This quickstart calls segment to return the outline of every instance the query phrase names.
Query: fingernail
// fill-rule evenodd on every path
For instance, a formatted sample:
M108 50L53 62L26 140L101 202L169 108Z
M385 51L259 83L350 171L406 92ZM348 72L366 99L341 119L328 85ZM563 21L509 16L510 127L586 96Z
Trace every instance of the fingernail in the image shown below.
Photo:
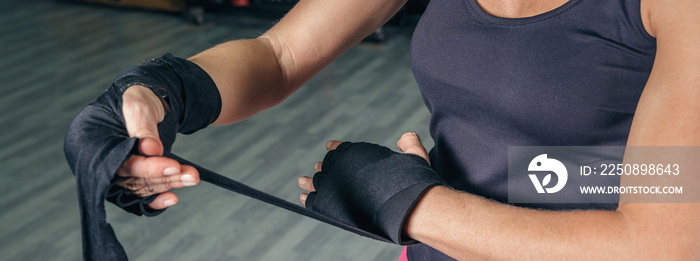
M297 180L299 180L299 184L303 185L306 184L306 179L303 177L301 177Z
M179 174L180 171L175 167L171 167L164 169L163 174L163 175L167 176L172 175Z
M329 150L332 144L332 141L328 141L326 144L326 149Z
M169 199L165 201L164 202L163 204L167 207L171 206L175 204L175 201L170 199Z
M180 179L183 186L192 186L196 185L196 182L192 175L188 174L186 174L182 176L181 179Z
M308 196L309 195L303 194L302 194L300 198L301 198L302 201L306 201L306 200Z

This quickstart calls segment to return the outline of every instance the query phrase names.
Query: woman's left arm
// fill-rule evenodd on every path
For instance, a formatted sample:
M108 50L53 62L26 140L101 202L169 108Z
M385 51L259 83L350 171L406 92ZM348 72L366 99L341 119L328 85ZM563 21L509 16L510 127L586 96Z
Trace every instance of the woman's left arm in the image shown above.
M473 195L457 192L441 187L434 187L421 199L409 220L406 229L408 235L457 259L480 257L488 259L542 259L669 260L700 260L700 203L621 203L616 211L585 211L557 212L519 208L489 201ZM646 30L657 39L657 55L652 72L638 105L628 140L628 146L700 146L700 0L679 0L675 1L642 1Z

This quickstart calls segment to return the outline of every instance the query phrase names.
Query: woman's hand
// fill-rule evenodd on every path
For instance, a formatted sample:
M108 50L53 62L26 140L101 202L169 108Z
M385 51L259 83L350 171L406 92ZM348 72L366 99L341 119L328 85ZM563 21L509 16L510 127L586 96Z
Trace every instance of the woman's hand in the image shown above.
M307 208L350 226L375 233L383 234L392 241L398 244L406 244L414 242L404 232L405 223L417 201L431 188L446 184L429 165L427 152L421 144L418 136L414 133L407 133L402 136L397 145L404 153L398 153L379 145L367 143L357 143L333 141L327 143L327 153L323 161L315 165L316 173L313 178L303 177L299 178L299 185L308 192L301 195L300 199Z
M164 149L163 145L159 138L157 124L163 120L165 113L161 102L151 90L142 86L135 85L128 88L122 95L123 102L122 109L127 130L130 137L139 137L139 155L131 156L117 171L118 176L126 178L117 184L131 190L137 195L143 197L155 194L162 193L148 206L154 209L161 209L177 204L178 198L170 189L196 185L199 181L199 174L194 167L182 164L170 158L162 157Z
M419 136L414 132L408 132L403 134L397 143L398 148L404 153L416 155L422 158L430 164L428 153L424 146L423 146ZM298 179L298 183L300 187L308 192L313 192L316 190L313 186L313 178L304 176ZM335 150L342 142L334 140L326 142L326 147L327 151ZM314 166L314 172L320 172L322 168L322 162L318 161ZM308 193L302 193L300 196L300 200L302 204L306 205L306 198L308 197Z

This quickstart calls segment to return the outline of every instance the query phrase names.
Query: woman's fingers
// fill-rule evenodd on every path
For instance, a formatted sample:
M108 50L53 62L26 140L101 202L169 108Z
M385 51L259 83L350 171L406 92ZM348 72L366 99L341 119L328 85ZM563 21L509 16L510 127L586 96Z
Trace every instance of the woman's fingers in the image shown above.
M146 157L138 155L132 155L125 163L121 165L116 174L122 177L153 178L155 178L183 173L183 167L187 165L182 165L178 162L176 160L164 157ZM196 169L192 168L193 171L196 172ZM188 173L191 174L196 174L194 173Z
M150 208L157 209L163 209L171 206L177 203L178 202L178 198L174 193L170 192L166 192L159 195L148 205Z
M306 200L308 197L308 193L302 193L300 196L300 201L305 207Z
M178 174L180 175L175 175L158 178L151 178L147 179L143 178L129 178L119 182L118 185L119 185L133 191L137 196L144 197L168 191L171 189L197 185L198 181L195 177L190 174Z
M303 176L298 179L298 183L301 188L309 192L311 192L315 191L315 189L313 185L313 178L304 176Z
M303 189L309 192L314 192L315 190L313 183L313 178L304 176L298 178L298 185ZM327 151L335 150L339 145L344 142L334 140L326 142L326 147ZM318 173L318 172L322 171L322 162L316 162L314 166L314 171ZM302 193L299 198L301 203L305 205L307 197L308 197L308 193Z
M197 185L199 181L199 176L198 172L194 167L187 165L182 165L178 162L172 159L163 157L146 157L138 155L134 155L125 162L118 170L117 175L127 178L117 184L121 186L133 191L137 195L143 197L168 191L173 188L178 188Z
M313 178L304 176L298 178L298 185L303 189L309 192L311 192L315 191L315 189L313 185ZM305 205L307 197L308 197L308 193L302 193L299 198L301 203ZM317 172L321 172L322 162L317 162L314 166L314 171Z
M335 150L339 145L343 143L342 141L332 140L333 141L328 141L326 144L326 148L328 151Z
M313 178L311 177L301 176L303 177L299 177L298 182L299 186L303 189L309 192L312 192L316 190L313 186ZM314 167L314 171L316 172L320 172L322 168L322 161L321 163L320 161L315 163Z
M313 185L313 179L309 177L303 176L298 179L298 183L301 188L309 192L314 192L315 190L314 186ZM308 193L302 193L300 196L300 202L304 205L305 205L307 197L308 197ZM318 162L317 165L319 165Z
M314 166L314 171L316 172L320 172L322 169L322 163L320 160L318 163L317 161L315 165Z
M314 179L309 177L303 176L305 177L299 177L298 184L299 182L299 187L309 192L313 192L317 190L314 187ZM299 195L299 200L305 207L306 205L306 198L310 195L307 193L301 193L301 195ZM321 171L321 167L324 163L320 161L315 163L314 166L314 172L319 172ZM326 145L326 149L330 149L331 143L334 141L329 141ZM333 146L333 150L334 149L342 142L339 142Z
M408 132L403 135L397 143L398 148L404 153L413 154L419 156L424 159L430 164L430 161L428 153L424 146L422 144L419 136L414 132Z

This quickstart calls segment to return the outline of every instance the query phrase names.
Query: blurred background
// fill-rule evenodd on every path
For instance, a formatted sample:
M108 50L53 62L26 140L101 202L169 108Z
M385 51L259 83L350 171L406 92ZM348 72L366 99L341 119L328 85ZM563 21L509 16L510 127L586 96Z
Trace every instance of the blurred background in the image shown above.
M179 57L188 57L217 44L234 39L257 37L268 29L294 5L294 1L282 0L187 1L183 0L95 0L89 1L5 0L0 3L0 189L0 260L81 260L80 224L75 181L63 156L63 138L70 122L80 110L97 97L125 69L167 52ZM298 175L313 175L313 164L325 156L325 142L330 139L374 142L396 149L397 139L406 131L417 131L429 150L433 145L428 132L428 114L410 70L408 52L412 31L427 1L412 0L387 25L347 52L280 105L233 125L208 128L188 136L180 135L173 149L175 153L200 165L297 204L300 190L296 183ZM175 190L181 201L157 217L138 217L107 204L108 219L132 260L397 260L403 247L370 240L202 182L198 186Z

